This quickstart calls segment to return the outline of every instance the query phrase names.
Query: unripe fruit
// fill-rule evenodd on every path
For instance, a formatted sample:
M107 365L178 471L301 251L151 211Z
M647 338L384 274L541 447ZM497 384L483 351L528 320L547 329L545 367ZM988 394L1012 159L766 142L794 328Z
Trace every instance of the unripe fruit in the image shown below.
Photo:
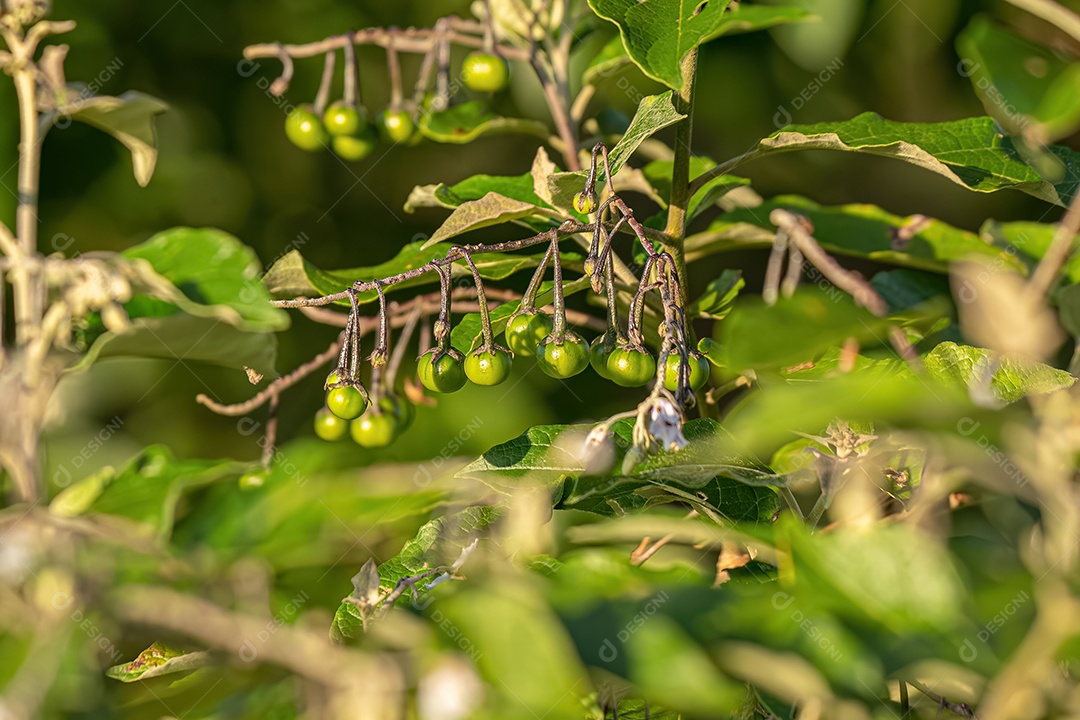
M326 408L322 408L316 414L314 420L314 426L316 435L320 438L327 441L336 441L341 439L347 435L349 431L349 421L336 415Z
M542 371L549 376L559 379L565 379L583 372L589 364L590 354L588 344L574 332L566 332L561 339L551 335L545 338L539 345L537 351L537 362Z
M452 348L443 354L437 347L425 352L418 360L417 367L417 374L422 385L432 392L451 393L460 390L465 384L467 380L464 368L464 359L460 352Z
M316 151L325 147L329 140L328 133L311 105L302 105L295 108L287 117L285 127L287 137L296 146L307 151Z
M323 122L328 133L333 136L356 136L366 124L364 119L359 110L348 105L343 101L336 101L329 106L323 116Z
M553 327L553 319L545 313L535 312L516 314L508 321L505 331L506 344L514 354L527 357L536 355L540 342L550 334Z
M478 385L490 386L497 385L503 382L509 377L512 363L510 354L504 350L497 348L490 350L481 348L469 354L465 360L465 372L469 380Z
M708 360L698 353L692 351L688 354L689 370L689 382L691 389L696 391L705 385L709 378L711 369ZM668 355L665 363L664 382L664 387L673 393L677 389L680 371L681 357L677 352Z
M477 92L497 92L506 87L509 76L508 67L503 59L492 54L478 51L470 54L465 58L462 68L462 78L466 86L470 89Z
M611 380L617 384L626 387L632 387L643 386L656 376L656 361L647 350L628 347L618 347L608 356L607 369Z

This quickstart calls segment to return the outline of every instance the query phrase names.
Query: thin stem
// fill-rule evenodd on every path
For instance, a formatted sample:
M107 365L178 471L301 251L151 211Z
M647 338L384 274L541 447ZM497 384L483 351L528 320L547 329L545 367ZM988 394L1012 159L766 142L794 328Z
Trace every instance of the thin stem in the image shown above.
M479 49L483 47L482 26L475 24L470 25L454 21L459 19L444 17L437 21L434 28L407 28L399 29L371 28L351 32L310 43L297 44L264 43L247 46L242 53L246 59L278 57L280 49L294 59L310 58L342 48L345 44L386 46L392 37L399 51L423 55L435 44L444 39L458 45ZM497 49L498 54L507 59L522 61L530 61L529 51L500 43ZM440 32L440 24L446 29Z
M451 328L450 322L452 307L452 298L450 269L442 266L435 266L440 278L440 295L441 303L440 314L435 326L434 334L441 351L445 352L450 350Z
M359 70L356 57L355 47L351 42L347 42L343 45L344 65L343 100L349 107L356 108L359 86Z
M558 237L553 232L551 240L551 247L549 251L553 269L553 294L554 316L553 334L557 341L561 342L566 330L565 302L563 293L561 260L558 243Z
M464 251L464 258L469 267L472 272L477 294L477 300L480 306L480 311L481 327L485 348L489 349L494 346L494 339L490 321L490 316L487 303L482 280L479 272L473 260L469 251Z
M526 313L535 309L535 301L545 275L547 266L553 256L558 254L557 242L548 248L548 249L533 275L519 305L519 313Z
M1080 43L1080 16L1051 0L1005 0L1011 4L1021 8L1054 25L1071 36Z
M380 368L385 364L387 359L390 339L389 338L389 320L385 295L383 288L381 284L377 284L376 288L378 295L379 302L378 325L378 332L376 345L369 359L374 368Z
M314 103L314 108L317 115L322 116L325 111L329 101L329 95L333 79L336 60L336 53L332 52L327 52L325 56L323 73Z
M394 387L396 377L404 358L406 350L422 315L422 307L418 303L408 317L393 352L387 368L387 374L390 387Z
M607 263L604 269L607 300L608 332L605 338L605 351L610 352L616 344L622 344L626 339L619 322L617 306L617 298L612 263Z
M403 98L399 58L393 35L391 36L386 46L388 72L390 87L390 102L389 107L391 111L396 111L400 109Z
M434 40L437 56L436 92L437 102L432 107L436 110L444 110L449 107L450 89L449 82L450 46L448 25L449 20L445 18L438 20L435 26L436 35Z
M260 463L263 468L269 469L271 463L275 454L278 419L279 394L275 393L270 396L267 422L265 426L264 439Z

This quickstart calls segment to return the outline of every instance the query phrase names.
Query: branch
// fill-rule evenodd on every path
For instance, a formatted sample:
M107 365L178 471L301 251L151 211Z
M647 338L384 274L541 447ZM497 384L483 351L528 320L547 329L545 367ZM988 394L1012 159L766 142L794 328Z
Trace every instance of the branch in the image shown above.
M417 278L440 267L450 265L454 262L464 259L467 254L491 252L507 252L522 249L550 241L552 232L561 237L592 231L594 225L575 222L567 220L560 227L525 239L494 244L457 246L449 250L443 258L434 260L427 264L386 278L365 282L356 281L350 290L311 299L305 298L273 301L274 306L288 308L323 306L348 298L351 292L359 293L372 290L380 285L384 287Z
M1072 251L1075 238L1080 230L1080 188L1078 188L1059 224L1051 243L1032 275L1027 286L1027 291L1032 298L1041 299L1046 296Z
M368 28L339 35L319 41L303 44L266 43L247 46L242 53L246 59L278 57L281 52L295 59L310 58L343 48L346 44L361 45L376 45L385 48L392 44L397 51L426 54L441 37L433 28ZM478 26L482 33L482 26L457 18L450 18L452 28L444 37L451 42L468 47L483 48L483 37L466 34ZM529 52L512 46L498 45L497 53L505 58L529 62Z
M1068 34L1078 42L1080 42L1080 16L1057 3L1052 0L1005 0L1011 4L1021 8L1038 17L1054 25Z

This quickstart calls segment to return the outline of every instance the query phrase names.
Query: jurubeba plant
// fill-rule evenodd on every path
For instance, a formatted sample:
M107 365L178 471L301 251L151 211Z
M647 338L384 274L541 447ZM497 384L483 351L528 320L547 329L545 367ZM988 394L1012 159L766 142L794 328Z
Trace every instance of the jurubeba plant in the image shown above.
M286 137L301 148L362 160L383 141L462 144L503 132L535 145L532 165L517 176L482 175L413 190L406 207L449 211L438 229L379 267L325 272L293 250L252 283L253 255L216 231L174 230L122 254L78 258L42 257L34 239L40 133L67 115L109 130L132 148L137 180L148 182L154 156L148 122L163 107L146 97L72 99L55 68L63 55L38 43L71 25L44 21L40 2L3 3L0 66L16 81L21 120L19 207L14 231L0 225L1 277L13 286L14 333L0 332L0 387L14 410L0 418L0 455L12 495L0 533L26 522L39 549L20 555L34 575L17 588L0 565L0 588L13 610L0 619L13 670L0 675L18 718L63 713L67 691L31 692L25 678L94 672L63 650L90 612L116 637L162 637L130 662L105 662L109 678L190 698L203 717L764 717L1041 717L1067 713L1076 697L1080 507L1076 500L1076 360L1059 345L1077 333L1080 155L1058 142L1080 129L1076 60L978 18L959 37L962 65L991 116L930 123L892 122L872 113L813 125L785 125L722 163L695 153L695 135L724 130L694 124L700 46L723 36L811 20L802 8L721 0L482 0L473 19L445 16L429 28L362 28L301 45L252 45L244 56L282 61L274 93L307 94L292 83L294 62L323 57L320 87L286 116ZM259 462L176 459L165 448L147 448L124 467L102 469L48 498L37 455L46 402L59 378L109 353L141 349L136 332L212 332L224 329L205 359L242 369L261 389L247 402L197 401L259 437ZM977 193L1015 188L1066 210L1059 223L987 221L978 233L864 204L828 206L792 194L763 199L733 172L758 159L812 148L897 158ZM434 431L423 414L431 403L478 402L497 407L534 368L543 386L565 394L599 383L625 410L583 409L583 423L536 425L472 458L457 458L471 426ZM335 329L331 345L287 375L275 375L271 332L284 329L287 308ZM630 69L663 90L642 97L627 123L597 101L606 77ZM360 95L357 47L385 49L389 98L372 123L366 111L383 101ZM540 88L546 119L500 117L510 79ZM750 297L739 268L714 269L734 249L764 250L762 296ZM1053 2L1010 0L1080 41L1080 17ZM315 439L278 443L278 413L292 410L314 418ZM446 445L420 462L393 463L410 443L437 433ZM320 392L284 405L282 393L328 372ZM465 244L463 235L498 227L507 239ZM206 679L228 677L224 700ZM342 55L342 98L331 100ZM407 98L404 68L417 75Z

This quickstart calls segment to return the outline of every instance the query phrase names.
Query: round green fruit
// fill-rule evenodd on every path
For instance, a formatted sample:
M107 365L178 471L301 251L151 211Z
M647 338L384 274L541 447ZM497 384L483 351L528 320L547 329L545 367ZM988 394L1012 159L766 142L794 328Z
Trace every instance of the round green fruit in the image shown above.
M350 433L353 440L360 446L371 449L381 448L389 446L397 436L398 428L398 420L392 412L376 412L373 408L369 410L350 423Z
M490 350L481 348L468 355L465 360L465 373L469 380L478 385L490 386L497 385L503 382L509 377L512 363L510 354L504 350L497 348Z
M327 441L336 441L341 439L347 435L349 431L349 421L336 415L327 408L322 408L316 414L314 420L314 427L316 435L320 438Z
M602 335L593 340L590 347L590 363L596 373L605 379L611 379L611 376L607 369L607 364L610 354L605 348L605 342L606 336Z
M389 414L395 418L396 422L396 430L397 436L401 434L411 426L415 418L415 408L413 404L404 397L394 396L388 396L382 398L379 403L380 408L382 408L384 414Z
M568 332L561 338L557 338L553 335L549 335L541 341L537 349L537 361L540 368L545 374L558 379L565 379L576 375L582 372L589 366L590 356L589 346L580 336L572 332Z
M464 386L467 380L463 366L464 360L460 352L452 348L446 352L442 352L436 347L424 353L418 360L417 374L422 385L432 392L451 393L458 391Z
M462 78L466 86L470 89L477 92L498 92L506 87L509 76L507 64L502 58L489 53L478 51L470 54L465 58L462 69Z
M355 136L363 129L366 123L360 112L354 107L350 106L343 101L333 102L323 114L323 122L328 133L333 136Z
M287 138L296 146L307 151L317 151L325 147L329 139L327 132L311 105L302 105L293 109L287 117L285 127Z
M327 394L326 403L328 409L339 418L346 420L352 420L362 415L367 407L367 403L361 392L355 387L346 386L330 389Z
M513 315L507 324L505 334L507 345L514 354L527 357L536 355L540 342L550 334L553 327L553 319L545 313L533 311L533 312Z
M369 126L365 126L358 135L342 135L333 137L331 145L335 153L343 159L354 162L362 161L373 152L377 144L377 139Z
M377 124L383 137L391 143L406 143L412 138L416 130L416 126L411 114L404 110L394 110L386 109L379 115Z
M607 368L611 380L622 387L634 387L646 385L656 375L656 361L647 350L628 347L618 347L613 350L608 359Z
M708 360L698 353L691 351L688 355L689 367L689 380L691 389L695 391L703 387L710 377L710 368ZM664 381L664 387L670 391L675 392L678 385L681 361L679 353L668 354L665 364Z

